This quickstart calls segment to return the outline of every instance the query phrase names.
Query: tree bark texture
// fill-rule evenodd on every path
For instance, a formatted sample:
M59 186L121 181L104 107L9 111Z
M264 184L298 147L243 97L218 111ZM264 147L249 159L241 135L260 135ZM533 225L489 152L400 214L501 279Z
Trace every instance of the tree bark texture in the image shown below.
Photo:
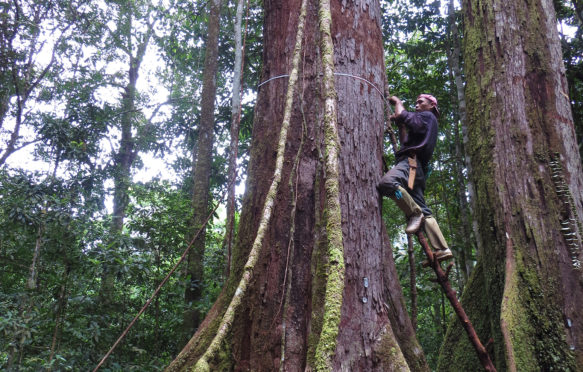
M282 178L275 199L274 211L247 292L235 315L231 331L214 359L208 361L212 370L228 369L262 371L300 371L316 369L321 335L332 330L324 330L325 292L337 291L341 298L339 323L332 323L337 333L331 364L334 371L428 370L406 311L387 236L381 219L380 200L375 186L382 176L383 106L384 69L380 22L380 9L378 1L332 2L331 17L335 72L367 79L372 85L351 76L337 75L334 80L338 98L338 172L344 269L343 289L326 285L333 262L328 254L328 233L326 229L330 213L326 205L325 182L329 176L325 171L324 100L317 0L308 0L300 75L286 143ZM278 139L286 96L287 78L277 78L261 86L258 94L246 191L237 240L233 254L233 270L225 288L195 335L167 370L183 370L193 365L205 351L214 335L243 271L243 265L254 242L267 193L274 175ZM290 72L300 6L300 0L282 1L265 1L263 81Z
M183 315L183 330L185 334L185 342L188 340L201 322L200 310L195 306L202 294L203 268L203 261L206 237L204 224L209 211L209 198L210 180L212 165L212 153L214 138L214 116L216 89L216 78L218 59L219 19L222 0L211 0L208 21L208 35L206 43L203 82L201 101L201 113L196 150L193 150L193 191L192 200L193 212L192 233L193 237L202 227L204 230L194 242L188 257L187 274L190 280L185 290L185 300L187 308Z
M464 0L463 4L465 29L464 42L467 83L466 90L469 132L469 150L473 166L472 178L476 187L476 213L482 247L477 266L468 283L462 301L482 340L493 338L491 354L498 370L521 371L562 370L579 370L583 364L583 316L580 310L583 304L583 290L581 268L581 220L583 216L583 177L569 102L554 11L552 2L547 0L512 1L508 2ZM451 325L438 363L440 370L476 370L477 359L467 352L467 340L461 336L457 325Z

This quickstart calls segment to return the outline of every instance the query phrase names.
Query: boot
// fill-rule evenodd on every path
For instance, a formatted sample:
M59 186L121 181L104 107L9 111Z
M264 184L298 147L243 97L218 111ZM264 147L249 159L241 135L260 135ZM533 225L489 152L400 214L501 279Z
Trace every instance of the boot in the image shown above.
M434 254L436 258L439 261L447 260L453 258L453 255L447 244L447 243L440 230L439 226L437 222L433 216L430 215L425 217L424 231L428 238L432 246L435 250Z
M423 216L421 208L417 205L410 195L403 187L399 186L398 190L402 196L398 200L395 196L391 196L391 199L393 199L397 205L404 213L407 218L408 222L405 232L408 234L415 234L420 228L423 222Z
M406 228L405 231L408 235L416 234L419 230L420 229L424 219L424 217L422 213L421 214L417 214L413 215L408 219L408 223Z

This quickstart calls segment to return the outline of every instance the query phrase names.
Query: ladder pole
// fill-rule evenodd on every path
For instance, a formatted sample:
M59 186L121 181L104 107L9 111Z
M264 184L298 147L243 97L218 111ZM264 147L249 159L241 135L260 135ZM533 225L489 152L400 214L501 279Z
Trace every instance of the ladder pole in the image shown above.
M477 353L480 361L485 370L489 372L495 372L496 370L485 347L481 342L472 324L458 299L455 291L451 286L448 278L449 268L447 269L447 273L443 271L438 261L434 256L430 248L424 235L420 230L416 235L427 256L429 264L436 274L438 283L440 284L444 291L446 296L450 302Z

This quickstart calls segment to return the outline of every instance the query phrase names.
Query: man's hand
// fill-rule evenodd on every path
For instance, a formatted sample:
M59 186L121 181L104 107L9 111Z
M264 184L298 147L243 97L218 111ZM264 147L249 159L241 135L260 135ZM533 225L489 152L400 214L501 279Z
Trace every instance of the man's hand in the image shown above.
M396 96L391 96L389 99L389 103L390 103L395 106L394 114L390 116L390 120L396 120L397 117L404 111L404 107L402 101Z
M402 104L402 101L396 96L392 96L390 97L389 98L389 102L393 105L397 105L398 103Z

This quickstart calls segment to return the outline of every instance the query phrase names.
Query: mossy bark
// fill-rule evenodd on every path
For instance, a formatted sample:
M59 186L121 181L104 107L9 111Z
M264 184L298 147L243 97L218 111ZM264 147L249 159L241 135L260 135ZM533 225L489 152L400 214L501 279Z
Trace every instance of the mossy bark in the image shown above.
M523 371L556 370L579 370L583 364L583 338L577 337L583 330L583 317L579 309L583 306L583 289L580 270L574 264L582 259L580 248L574 256L568 238L574 236L581 248L581 232L577 224L569 226L568 236L563 230L565 220L582 220L583 178L570 109L558 35L552 2L545 0L530 0L526 3L465 0L464 4L464 46L467 82L466 91L469 131L469 150L474 167L471 176L476 186L476 216L479 227L482 250L479 257L479 265L466 287L462 302L482 339L493 338L491 354L498 370ZM464 357L467 341L459 335L458 326L452 322L440 356L439 370L460 370L457 361L465 360L462 369L475 370L480 367ZM553 162L559 158L563 170L556 176L564 178L565 189L559 189L553 181ZM567 208L564 203L570 198L573 202Z
M343 239L342 234L342 214L339 195L339 168L338 164L339 146L337 114L337 96L334 84L334 48L331 35L331 16L329 0L320 0L318 12L323 75L324 117L323 118L324 129L326 210L326 220L328 266L323 318L323 324L316 350L316 370L324 371L333 369L333 359L337 347L336 340L339 331L345 276Z
M317 369L382 371L401 370L428 370L407 315L387 236L381 219L380 200L375 187L382 175L383 101L377 89L383 88L384 74L379 1L363 1L347 4L334 2L330 10L334 49L333 64L338 74L334 79L337 95L337 139L327 133L325 122L326 95L331 89L324 84L317 0L307 0L306 19L298 87L292 108L283 157L280 164L281 135L288 79L278 78L261 85L258 95L245 197L233 257L233 270L224 291L197 333L169 368L175 370L191 368L208 349L231 300L236 295L239 279L249 272L242 264L257 252L256 262L245 292L236 311L226 314L233 317L221 343L203 364L212 370L301 371ZM265 0L263 82L292 70L300 1ZM273 204L271 217L268 225L261 220L264 205L272 198ZM269 188L276 176L282 178L275 193ZM337 175L333 175L335 166L326 166L325 154L329 161L337 160ZM260 250L255 251L257 234L263 234ZM335 207L329 196L337 192ZM344 261L344 276L338 271Z

